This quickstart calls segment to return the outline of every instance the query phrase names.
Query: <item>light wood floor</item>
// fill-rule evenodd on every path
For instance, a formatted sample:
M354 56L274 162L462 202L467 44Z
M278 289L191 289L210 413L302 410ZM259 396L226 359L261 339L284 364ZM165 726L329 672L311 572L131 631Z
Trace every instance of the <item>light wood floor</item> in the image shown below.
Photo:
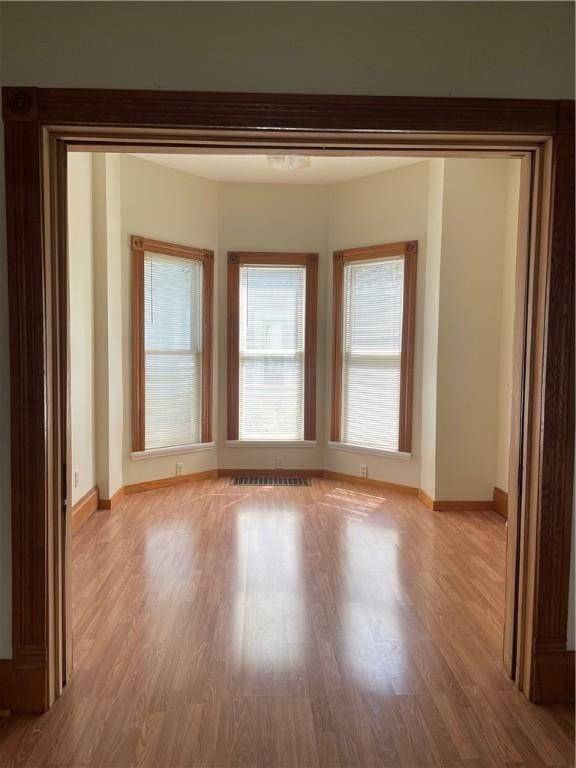
M363 766L565 766L573 764L574 718L569 707L541 708L529 704L505 676L500 661L503 603L505 524L495 513L431 513L414 498L317 479L310 488L235 488L222 479L133 495L112 512L99 512L75 535L73 551L75 674L69 687L50 712L41 718L11 717L0 723L0 766L48 766Z

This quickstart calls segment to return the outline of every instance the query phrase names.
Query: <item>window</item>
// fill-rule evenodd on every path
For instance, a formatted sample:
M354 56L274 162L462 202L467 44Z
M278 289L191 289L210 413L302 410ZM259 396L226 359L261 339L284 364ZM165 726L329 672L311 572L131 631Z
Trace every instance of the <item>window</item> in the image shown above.
M316 440L316 320L318 255L313 254L241 253L228 253L228 440L255 442Z
M411 241L342 251L334 253L333 292L333 374L331 420L331 442L392 452L411 452L413 352L417 242Z
M133 265L133 452L149 451L210 442L212 438L212 320L213 252L133 236L131 240Z

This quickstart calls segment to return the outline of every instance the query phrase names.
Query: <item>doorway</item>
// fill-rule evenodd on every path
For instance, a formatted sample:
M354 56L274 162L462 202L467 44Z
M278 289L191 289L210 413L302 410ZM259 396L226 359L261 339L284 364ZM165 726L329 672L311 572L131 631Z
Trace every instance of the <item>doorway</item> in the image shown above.
M61 512L66 495L62 479L62 458L66 453L66 338L65 195L66 147L169 150L180 144L203 149L226 146L233 151L281 149L308 154L320 148L333 153L400 153L521 157L525 170L523 185L527 239L518 301L515 367L515 422L512 451L518 458L509 525L507 627L504 658L519 687L536 701L559 695L547 689L551 677L542 670L557 669L565 650L571 492L573 467L573 403L570 396L573 379L572 325L566 321L573 316L573 245L571 215L573 150L569 133L561 134L560 103L551 115L523 114L511 105L504 119L498 102L474 121L474 104L412 100L412 110L421 109L420 136L404 110L408 102L381 100L320 101L322 115L318 116L317 101L306 97L282 98L192 96L193 111L176 116L185 96L164 97L162 117L158 110L160 95L134 95L134 102L154 116L144 119L137 109L119 119L123 97L112 92L68 93L58 102L58 92L39 117L22 121L39 94L16 88L8 97L7 154L8 224L12 327L24 330L13 340L13 412L17 414L13 432L13 474L15 551L26 557L26 531L35 530L44 558L27 571L15 557L14 575L15 615L13 676L24 675L28 683L15 707L32 711L47 708L63 688L69 667L66 581L69 536ZM20 456L33 445L38 452L38 477L44 480L47 496L33 496L20 479ZM28 264L33 253L43 280L36 286L17 264ZM34 416L41 403L47 403L49 430L44 440L42 425ZM537 606L550 604L547 590L553 590L555 611L545 613ZM43 284L46 289L47 303L30 301ZM217 103L227 104L228 116L215 118ZM118 110L113 119L91 118L113 108ZM39 183L41 163L46 162L46 188ZM556 645L535 643L535 639L557 637ZM48 351L36 332L47 329ZM558 556L536 558L535 552L554 551ZM83 126L69 129L51 128L54 124ZM363 125L373 131L368 140L361 130ZM392 140L385 127L400 131ZM31 379L35 379L36 397L30 394ZM267 102L271 111L264 119L262 109ZM26 648L45 648L30 656ZM10 104L26 106L10 113ZM194 128L173 129L174 123ZM213 129L223 121L227 129ZM562 684L557 675L552 686ZM124 130L109 127L125 124Z

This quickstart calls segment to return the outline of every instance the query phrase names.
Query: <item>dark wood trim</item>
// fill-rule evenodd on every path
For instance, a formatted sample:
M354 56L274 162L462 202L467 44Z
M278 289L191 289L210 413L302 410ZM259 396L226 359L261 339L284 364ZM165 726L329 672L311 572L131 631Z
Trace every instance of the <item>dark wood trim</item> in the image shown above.
M478 511L496 511L493 500L433 500L423 489L418 489L418 498L427 508L434 511L453 512Z
M138 235L131 235L132 263L132 451L137 452L145 451L145 350L144 327L144 256L146 252L163 254L202 262L202 355L201 408L201 442L212 442L213 364L213 315L214 253L210 250L146 238Z
M352 131L361 130L436 132L554 134L558 128L558 102L549 100L397 97L330 95L196 92L16 87L4 87L3 91L4 121L34 121L54 125L84 125L141 127L148 126L260 129L295 129Z
M334 442L342 442L341 412L342 408L344 283L343 279L345 263L403 256L404 260L404 285L401 354L399 440L398 450L407 453L411 452L412 431L414 350L418 241L404 241L400 242L347 249L334 252L333 257L332 334L332 375L330 440Z
M542 534L538 531L540 499L538 489L541 477L540 453L542 416L543 380L545 365L545 287L547 279L550 224L550 207L553 140L548 140L534 152L532 160L531 208L529 246L527 255L528 265L523 276L524 285L517 288L517 296L524 314L522 321L522 335L525 346L522 356L521 386L513 394L519 398L512 403L512 413L521 411L520 438L520 452L517 458L514 445L517 439L515 433L510 436L510 459L518 459L516 478L512 474L509 480L509 489L514 495L516 482L519 486L516 507L512 507L508 530L513 526L515 516L519 528L516 541L508 540L508 547L516 545L517 555L512 562L508 562L506 586L515 586L514 594L507 596L513 599L515 621L512 647L514 663L512 674L518 687L530 697L533 688L534 628L534 614L537 608L535 582L537 538ZM505 641L507 629L505 620Z
M433 510L434 500L422 489L418 489L417 494L418 498L428 509Z
M304 367L304 440L316 440L316 395L317 339L318 273L318 253L245 252L231 251L228 254L228 350L227 359L228 367L227 440L238 440L239 430L239 277L241 264L288 266L300 265L305 267L306 273Z
M50 457L55 424L46 422L46 406L54 395L54 381L50 377L53 338L44 336L52 327L50 311L45 298L51 272L46 260L48 249L44 230L41 128L35 121L5 124L6 209L10 347L11 409L12 579L12 615L13 669L15 677L25 670L26 690L15 690L11 706L14 711L42 712L50 705L49 684L51 675L47 665L47 635L49 626L50 556L48 547L49 523L48 490L53 482L49 476Z
M519 632L519 594L522 533L526 496L522 482L523 472L523 459L526 445L525 430L527 423L524 393L527 380L527 363L528 319L531 302L529 293L530 277L538 261L533 232L540 217L534 193L536 188L541 149L521 159L514 296L514 325L512 358L514 362L512 371L511 394L510 442L508 454L508 504L506 564L503 646L502 660L505 669L510 678L516 678L518 639L523 632Z
M371 259L376 259L399 256L404 256L408 254L417 254L418 246L418 241L400 241L386 244L381 244L345 249L335 253L341 253L343 262L346 263L358 261L367 261Z
M136 247L143 241L132 238L132 282L131 286L132 304L132 316L131 320L132 340L132 451L137 452L143 451L145 446L145 409L144 405L145 391L145 364L144 331L145 316L144 311L144 247Z
M73 507L71 513L71 532L74 533L82 527L92 515L92 514L99 509L99 496L98 487L94 485Z
M227 440L238 440L239 430L239 324L238 320L239 310L239 262L229 253L227 269Z
M390 490L399 493L414 496L418 495L419 489L415 487L386 481L373 478L367 478L328 470L324 470L322 474L324 478L353 484Z
M337 251L333 255L332 317L331 378L330 441L335 442L341 442L342 424L342 416L341 412L342 400L343 345L343 295L344 287L343 283L344 267L343 251Z
M48 537L48 553L53 565L50 572L50 590L54 598L49 605L49 613L53 618L54 637L49 649L48 661L53 671L48 682L50 698L59 696L71 671L72 655L71 607L64 598L70 579L71 523L68 486L69 469L68 416L70 369L69 340L67 332L69 311L68 284L67 160L66 147L51 134L43 132L42 138L44 185L44 227L47 252L46 259L50 266L47 276L50 286L46 304L49 320L49 328L53 329L53 343L50 348L48 376L52 383L53 395L47 406L47 419L52 425L52 438L49 453ZM62 260L52 256L59 252L63 254Z
M115 508L121 501L123 497L124 493L124 487L120 487L114 492L110 498L99 498L99 509L106 510L110 510Z
M508 514L508 493L499 488L495 486L493 492L493 506L496 512L497 512L504 517L507 518Z
M12 689L12 659L0 659L0 718L11 711L13 694Z
M213 252L206 249L198 248L191 246L187 246L170 242L157 240L136 235L131 236L131 246L133 251L136 250L144 252L155 253L183 258L203 261L213 259Z
M179 93L10 87L3 89L5 135L11 384L11 441L13 588L14 711L43 712L55 700L56 602L67 595L55 596L63 563L53 551L61 498L60 478L63 440L54 438L60 422L61 385L55 367L61 359L58 344L66 324L63 280L66 247L62 239L66 212L59 195L49 204L44 179L62 171L66 149L118 148L128 151L154 147L154 151L213 150L269 152L271 148L289 147L294 152L343 154L405 151L440 156L528 156L536 168L542 153L551 158L539 183L545 198L551 193L550 206L531 205L531 217L541 237L533 235L531 257L543 274L543 301L529 293L530 307L521 330L529 344L515 362L528 391L534 382L542 382L541 408L530 394L525 408L520 402L518 434L538 461L519 461L516 502L509 511L509 531L520 530L508 550L529 566L520 583L530 583L523 606L507 600L510 622L524 640L531 633L540 644L549 637L565 648L566 616L573 477L574 373L573 315L574 311L573 164L574 102L477 99L432 99L300 95ZM517 677L516 683L533 699L543 662L530 639L520 668L529 670L528 678ZM537 355L529 352L537 341Z
M129 495L165 487L210 479L217 477L217 470L213 469L200 472L157 479L124 486L122 490L122 494Z
M228 260L239 264L268 265L282 265L291 266L300 265L307 266L318 261L318 253L260 252L250 252L230 251L228 254Z
M13 646L13 655L10 672L7 674L8 684L7 694L10 698L6 706L14 713L42 714L48 708L49 704L48 678L51 670L48 660L48 654L47 649L40 647L33 648L28 646L24 647Z
M417 262L418 242L414 241L406 244L404 259L404 286L402 336L400 392L400 408L399 451L409 453L412 446L413 387L416 308Z
M304 440L312 441L316 440L317 402L316 382L317 358L317 322L318 300L318 254L308 254L306 262L305 332L304 391Z
M201 440L204 444L212 442L213 428L213 343L214 265L214 255L212 251L205 250L203 259L202 308L203 337L202 346L202 407Z
M535 649L535 654L533 692L531 699L538 704L567 704L574 703L575 697L575 652L566 650L562 645L556 649L552 644L543 644Z
M494 511L494 505L492 499L486 500L434 500L432 508L434 511L449 512L482 511Z
M535 652L532 657L532 677L534 688L528 692L537 701L540 687L544 684L549 658L547 654L539 655L539 648L553 644L555 649L566 650L574 484L575 384L575 314L574 299L575 277L575 163L574 114L572 108L570 131L555 137L551 162L551 187L548 264L545 286L545 318L543 327L544 345L541 425L538 435L540 470L538 490L538 521L534 539L536 553L534 591L536 603L533 618L533 640Z

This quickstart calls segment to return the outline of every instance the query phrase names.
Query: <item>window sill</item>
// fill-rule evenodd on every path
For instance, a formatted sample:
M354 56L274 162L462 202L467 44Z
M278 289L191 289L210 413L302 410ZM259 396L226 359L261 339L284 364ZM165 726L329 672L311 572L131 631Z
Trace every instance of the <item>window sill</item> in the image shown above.
M136 452L132 452L130 456L132 461L137 461L169 455L207 451L215 448L215 442L201 443L165 447Z
M317 447L317 441L309 441L305 440L297 441L287 441L281 440L273 441L239 440L227 440L225 444L227 448L255 448L278 447L282 447L313 448Z
M411 453L366 447L356 445L333 442L328 442L328 448L332 449L358 453L378 455L394 459L405 461L411 461L413 457Z

